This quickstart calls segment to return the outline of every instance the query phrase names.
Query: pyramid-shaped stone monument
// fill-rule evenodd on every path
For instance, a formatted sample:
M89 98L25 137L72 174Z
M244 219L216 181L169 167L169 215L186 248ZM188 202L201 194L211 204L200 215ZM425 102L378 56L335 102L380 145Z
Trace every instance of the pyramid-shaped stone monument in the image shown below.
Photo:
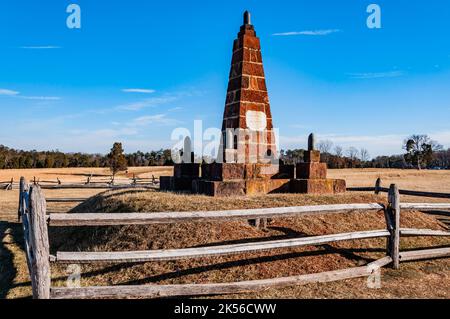
M320 163L320 152L314 150L313 145L306 155L306 163L302 163L296 166L281 164L277 156L276 140L265 77L261 51L260 41L251 22L250 12L244 12L244 22L233 45L233 52L226 99L222 125L222 137L217 159L215 163L202 165L193 163L193 158L190 139L186 139L182 155L183 161L179 164L175 164L173 177L161 177L161 190L185 191L214 196L254 195L278 192L317 193L332 193L345 191L345 181L326 180L326 164ZM297 178L295 178L295 168L297 168Z

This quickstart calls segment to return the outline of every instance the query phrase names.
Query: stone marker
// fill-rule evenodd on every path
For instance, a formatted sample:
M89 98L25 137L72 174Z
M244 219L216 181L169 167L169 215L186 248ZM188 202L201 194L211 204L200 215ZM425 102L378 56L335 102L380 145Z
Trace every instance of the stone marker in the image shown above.
M320 194L326 194L341 193L346 191L346 184L344 180L337 180L327 179L327 164L319 162L321 161L320 151L315 150L315 137L313 133L308 136L308 151L304 151L304 163L298 163L296 167L296 179L291 181L291 191L297 193Z

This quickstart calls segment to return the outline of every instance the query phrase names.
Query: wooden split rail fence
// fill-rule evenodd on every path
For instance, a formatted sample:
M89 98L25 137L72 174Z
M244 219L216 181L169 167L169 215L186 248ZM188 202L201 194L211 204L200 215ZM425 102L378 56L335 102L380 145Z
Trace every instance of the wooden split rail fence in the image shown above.
M34 178L32 182L33 184L38 185L43 189L55 190L60 189L120 189L135 188L154 189L158 188L159 182L159 178L154 176L150 178L138 178L134 176L130 179L117 179L115 180L111 178L107 180L98 180L94 181L92 176L88 177L87 178L86 182L74 183L62 183L58 177L56 181L46 180L41 180ZM7 190L20 189L20 182L14 182L14 178L9 181L0 182L0 189Z
M400 252L400 236L449 236L450 232L424 229L408 229L400 228L400 214L402 209L434 210L439 209L450 210L450 204L411 204L400 203L399 189L393 184L389 191L389 203L387 207L379 203L288 207L241 210L217 211L145 213L81 214L46 214L46 202L39 185L28 185L22 177L20 190L19 209L22 218L28 266L31 278L34 298L129 298L233 294L270 288L340 280L344 279L370 276L382 267L392 264L395 269L399 268L400 262L450 256L450 248L441 248ZM129 263L163 261L216 256L221 256L323 244L334 242L364 239L370 238L387 238L386 256L364 266L312 274L288 277L226 283L167 285L108 286L83 287L51 287L50 263ZM193 222L216 222L233 219L247 220L329 214L336 214L367 210L372 211L385 211L386 228L384 229L299 238L207 247L161 250L113 252L57 252L51 256L48 235L48 227L61 227L129 225L142 225Z
M0 189L8 190L12 190L14 185L14 180L12 177L10 181L0 182Z

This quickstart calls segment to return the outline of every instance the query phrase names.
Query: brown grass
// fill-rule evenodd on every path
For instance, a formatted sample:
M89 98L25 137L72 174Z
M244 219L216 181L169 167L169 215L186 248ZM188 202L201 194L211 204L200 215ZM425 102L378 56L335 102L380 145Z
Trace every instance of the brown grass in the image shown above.
M393 183L397 184L402 189L441 192L450 193L450 170L412 170L390 169L342 169L340 170L329 170L328 174L330 178L340 178L345 179L349 187L368 186L374 186L377 178L381 178L383 186L388 187Z
M279 250L263 253L167 262L113 265L82 265L82 285L149 284L226 282L287 276L345 268L364 264L385 255L385 239L370 239L313 247ZM341 215L323 215L318 217L287 218L274 220L267 231L258 230L243 221L232 221L217 223L191 223L168 225L78 228L54 228L50 230L52 254L56 251L110 251L181 248L287 238L361 230L380 229L386 228L383 212L353 212ZM245 198L216 198L149 191L130 191L123 190L105 192L74 208L75 212L179 211L251 208L342 203L384 202L387 196L355 193L336 196L274 195ZM281 289L270 289L263 292L232 296L238 298L447 298L450 285L449 259L402 264L400 272L385 268L382 272L382 289L368 289L364 278L331 283ZM0 235L3 239L0 249L0 297L16 298L30 295L29 281L23 251L20 227L12 222L15 215L17 196L16 192L0 192L0 203L4 215L10 222L0 222ZM445 227L432 216L417 212L405 212L402 216L402 227L440 229ZM448 238L409 238L401 240L402 249L448 246ZM52 272L54 285L64 285L67 275L65 266L53 265ZM71 210L74 205L52 205L48 208L57 211ZM61 191L45 191L48 197L68 197ZM72 197L82 197L96 194L92 193L72 194ZM8 194L6 201L4 194Z
M57 169L16 169L0 170L0 182L9 181L12 177L16 181L18 181L22 175L29 180L31 180L35 177L41 180L47 180L56 181L57 178L64 182L85 182L87 177L92 174L94 178L102 178L111 176L111 171L107 168L59 168ZM125 172L121 172L116 176L121 177L132 177L134 173L137 177L146 178L152 177L154 174L156 178L162 175L170 175L173 170L171 167L131 167Z

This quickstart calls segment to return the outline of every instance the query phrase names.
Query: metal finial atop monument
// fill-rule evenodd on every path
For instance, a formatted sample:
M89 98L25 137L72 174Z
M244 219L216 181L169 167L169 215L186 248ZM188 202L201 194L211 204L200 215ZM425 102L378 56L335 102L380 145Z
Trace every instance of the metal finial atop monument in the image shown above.
M315 137L313 133L311 133L308 138L308 151L314 151L315 149Z
M251 16L250 12L246 11L244 13L244 25L251 25Z

